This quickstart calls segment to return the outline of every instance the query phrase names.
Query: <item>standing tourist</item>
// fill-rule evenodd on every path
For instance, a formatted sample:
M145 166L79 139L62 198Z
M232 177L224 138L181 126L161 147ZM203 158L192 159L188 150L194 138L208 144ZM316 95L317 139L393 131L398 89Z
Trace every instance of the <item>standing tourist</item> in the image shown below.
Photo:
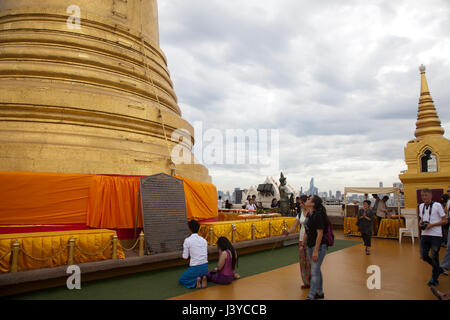
M264 209L263 205L261 201L259 201L258 203L257 201L256 208L259 209Z
M276 198L273 198L271 205L271 208L277 208L279 207L279 203Z
M255 200L251 199L250 198L249 203L246 207L245 209L248 210L256 211L256 204L255 206L254 201Z
M303 289L310 288L311 274L311 265L308 256L306 247L306 243L303 242L305 231L305 225L308 215L308 210L305 205L305 203L307 200L307 195L302 195L301 197L297 197L300 208L296 217L295 223L291 227L290 229L283 232L286 236L295 231L298 226L300 226L299 239L299 246L298 250L299 258L300 271L301 277L303 284L301 287Z
M302 203L301 198L297 196L296 199L295 206L295 210L297 215L302 212ZM306 199L307 199L306 195L305 198ZM304 207L304 204L303 205Z
M206 288L207 284L207 280L206 275L208 271L207 248L207 242L205 239L198 235L198 231L201 225L197 221L191 220L188 225L191 235L184 240L182 258L186 259L190 258L189 268L179 277L179 282L187 288Z
M251 198L250 195L248 195L245 201L243 206L242 207L243 209L247 209L246 208L250 203Z
M378 203L376 211L377 221L377 231L378 229L382 219L386 218L387 212L387 207L386 203L389 198L388 196L384 196Z
M222 197L220 196L219 195L218 202L218 209L222 209L223 205Z
M330 222L326 213L326 210L322 203L323 203L322 199L319 196L313 195L306 200L306 207L311 211L305 224L306 230L303 242L307 244L307 252L311 267L311 275L310 290L306 300L324 299L323 286L323 277L320 269L326 254L328 246L325 236L325 232L327 232Z
M227 199L225 202L225 208L227 209L231 209L232 207L232 203Z
M438 277L442 270L439 264L439 252L442 240L442 225L447 223L447 218L442 206L438 203L432 202L432 191L429 189L423 189L421 192L421 197L423 201L419 206L419 226L422 231L420 243L420 250L422 259L432 266L432 276L428 284L430 286L438 286ZM432 256L429 256L430 249Z
M373 215L372 211L370 207L371 202L368 200L364 200L363 204L363 208L360 209L358 213L357 222L359 230L361 233L364 242L365 250L366 255L370 255L371 240L373 229Z

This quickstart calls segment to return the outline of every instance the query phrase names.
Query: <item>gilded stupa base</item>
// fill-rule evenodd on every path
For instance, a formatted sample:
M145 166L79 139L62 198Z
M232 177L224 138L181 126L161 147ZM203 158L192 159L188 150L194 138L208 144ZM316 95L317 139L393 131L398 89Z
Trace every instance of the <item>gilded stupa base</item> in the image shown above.
M1 0L0 5L0 171L17 171L104 174L147 175L163 172L168 174L172 173L171 150L181 142L171 136L176 130L184 130L182 144L189 154L194 143L194 131L191 125L183 119L169 74L166 57L159 47L157 0L126 1L80 0L75 4L69 0ZM212 182L207 169L201 164L176 166L176 174L199 181ZM77 12L74 7L79 10L79 25L75 26Z

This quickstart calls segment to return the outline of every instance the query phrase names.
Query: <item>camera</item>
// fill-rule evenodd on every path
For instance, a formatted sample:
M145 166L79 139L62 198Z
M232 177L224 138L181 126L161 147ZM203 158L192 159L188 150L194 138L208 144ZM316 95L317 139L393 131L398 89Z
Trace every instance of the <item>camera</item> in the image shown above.
M429 224L429 222L423 222L421 226L421 230L424 231L427 227Z

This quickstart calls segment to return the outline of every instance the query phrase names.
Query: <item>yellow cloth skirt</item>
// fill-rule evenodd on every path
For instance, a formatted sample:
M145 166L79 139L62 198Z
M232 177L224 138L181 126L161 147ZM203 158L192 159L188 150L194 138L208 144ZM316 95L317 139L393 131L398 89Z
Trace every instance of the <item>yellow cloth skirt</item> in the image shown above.
M268 218L260 220L246 221L239 220L233 221L216 222L202 223L198 234L207 240L210 245L216 245L218 238L223 236L232 241L232 225L235 225L236 229L235 234L235 242L247 241L252 239L252 225L255 225L254 234L255 239L268 238L269 236L269 223L272 222L272 236L277 236L281 235L284 227L284 221L286 221L287 230L295 223L296 218L290 217L285 218ZM213 240L210 239L210 231L211 227L213 231ZM300 231L298 226L295 232Z
M83 230L65 231L15 234L6 234L0 235L0 272L10 272L12 253L11 249L13 244L17 239L21 249L18 256L18 271L28 270L40 268L60 266L68 264L69 250L68 244L70 238L75 237L75 243L73 264L110 259L112 258L112 241L115 231L103 229L96 229L94 230ZM123 259L126 257L118 241L117 246L117 259Z

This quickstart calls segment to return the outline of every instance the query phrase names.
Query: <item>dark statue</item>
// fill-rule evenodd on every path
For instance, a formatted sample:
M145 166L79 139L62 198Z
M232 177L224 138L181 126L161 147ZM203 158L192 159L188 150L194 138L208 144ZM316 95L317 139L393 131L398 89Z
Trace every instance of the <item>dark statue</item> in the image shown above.
M280 184L279 190L280 196L280 209L282 216L288 216L290 211L290 196L293 195L289 190L287 186L286 185L286 176L285 178L283 174L281 171L280 180L279 178Z

